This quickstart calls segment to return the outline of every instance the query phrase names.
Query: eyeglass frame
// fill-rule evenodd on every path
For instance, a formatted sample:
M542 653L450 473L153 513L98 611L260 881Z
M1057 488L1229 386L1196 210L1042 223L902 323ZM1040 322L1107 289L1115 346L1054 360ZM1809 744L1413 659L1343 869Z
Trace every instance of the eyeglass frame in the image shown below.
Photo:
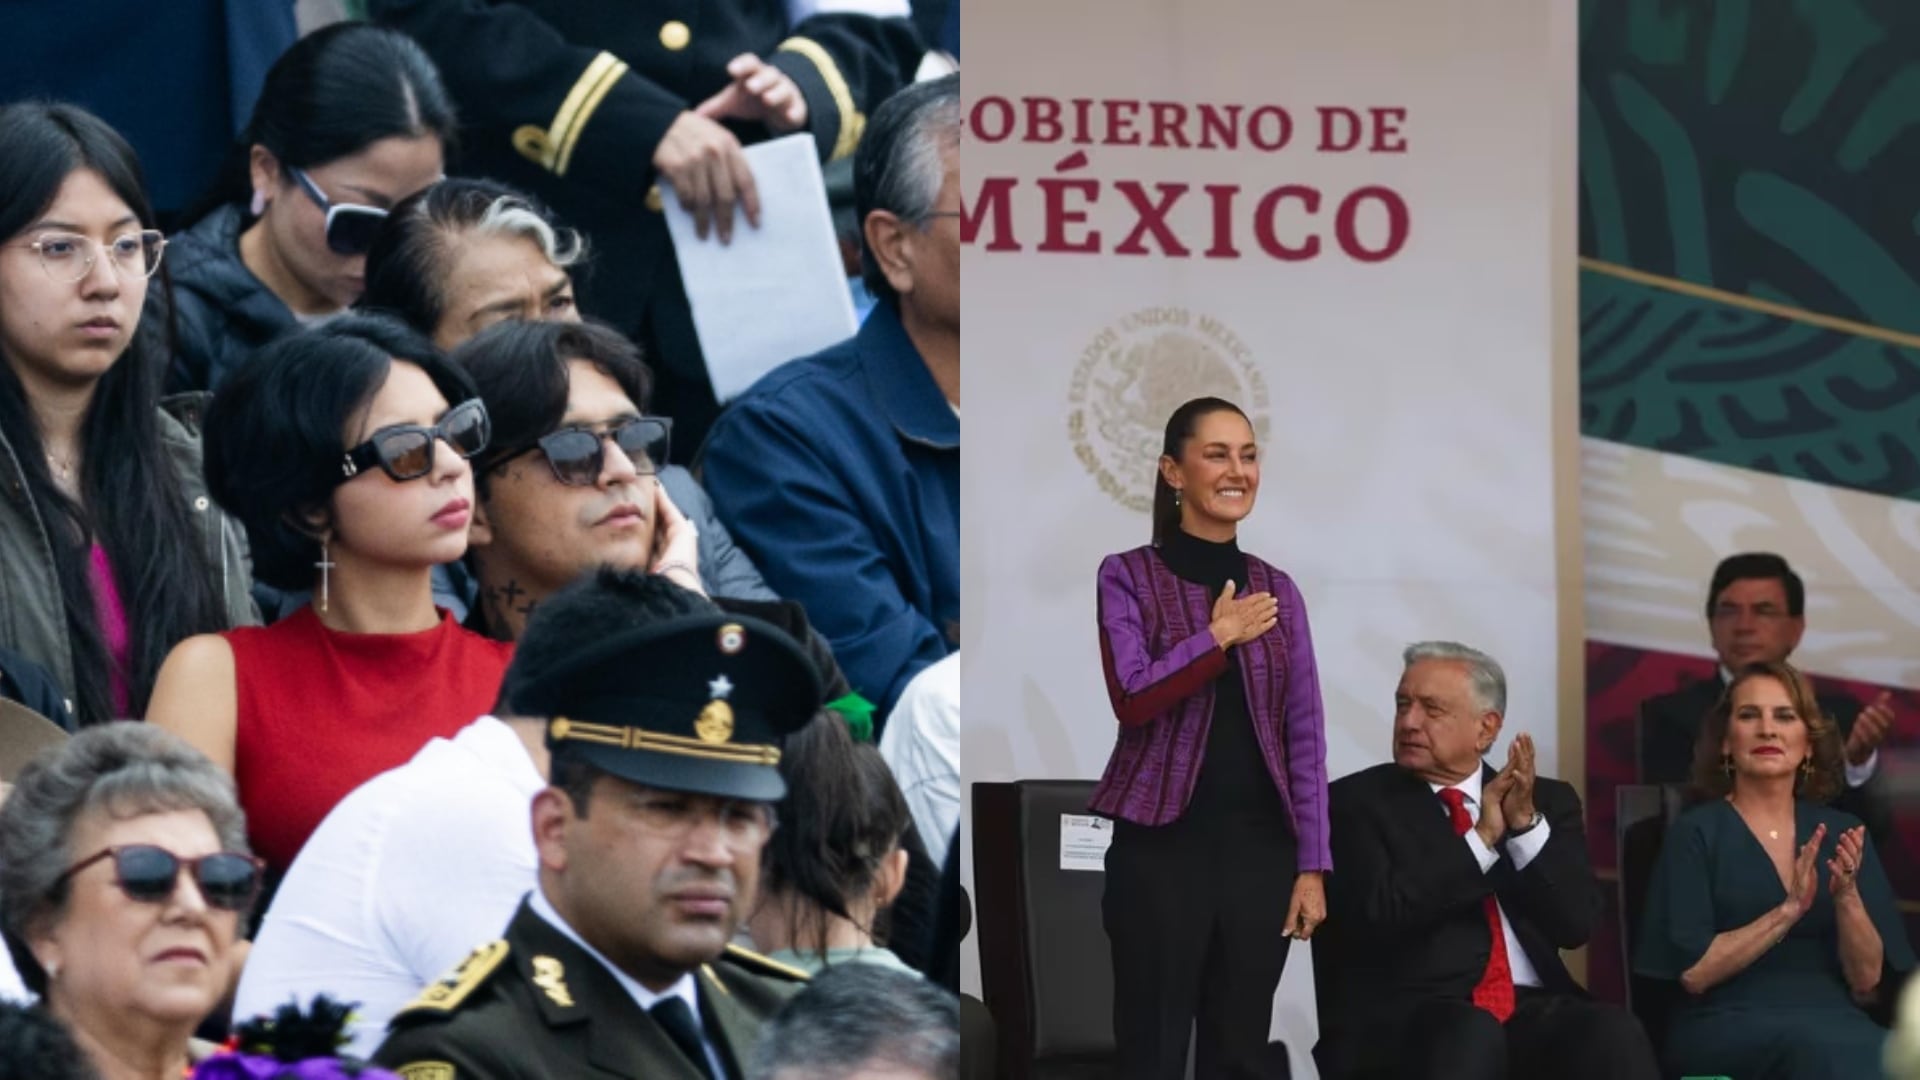
M517 458L537 450L542 453L556 482L567 487L593 487L606 467L605 445L609 440L618 443L615 433L621 428L638 423L656 423L661 426L662 460L652 462L652 468L642 469L635 463L636 475L658 475L667 464L666 459L671 449L672 418L664 416L642 415L625 418L606 430L597 431L587 425L564 425L537 438L530 444L501 454L486 463L485 470L491 472ZM564 477L546 444L549 439L566 434L586 434L598 436L593 454L598 460L592 472L593 479L577 485ZM634 457L623 448L621 452L632 462Z
M289 165L286 170L300 185L307 195L325 214L323 232L329 251L344 256L366 255L367 250L345 251L336 246L332 237L334 223L339 216L372 216L383 222L391 215L388 209L361 203L337 202L329 199L305 170Z
M114 883L134 903L167 903L177 895L182 873L191 874L195 886L208 906L222 911L245 912L257 901L264 885L265 859L241 852L218 851L195 857L182 856L158 844L134 843L110 846L70 866L54 881L52 888L58 891L80 873L103 860L113 859ZM171 888L165 896L152 898L137 896L130 891L121 875L119 864L120 853L137 849L147 849L161 852L175 861L175 868ZM243 859L252 866L253 876L247 898L237 906L229 907L216 901L209 895L199 879L199 867L208 859L223 856Z
M34 239L14 245L34 252L41 267L49 279L59 284L70 284L85 280L92 272L103 249L129 236L140 237L144 245L147 236L154 237L155 249L152 266L131 280L148 280L158 271L166 248L170 242L163 232L157 229L142 229L117 234L106 245L84 234L61 230L50 230L42 233ZM48 261L43 245L54 238L65 238L83 242L88 249L81 271L75 275L64 279L55 274L52 266ZM111 258L107 262L125 279L128 272Z
M485 452L491 440L491 421L483 399L474 396L453 406L434 425L402 424L390 425L374 432L365 440L345 452L342 463L342 484L377 466L396 482L406 482L430 475L434 471L436 445L444 440L462 459L470 460ZM401 434L422 434L427 436L425 466L421 472L402 476L378 450L381 439ZM480 413L483 432L481 445L470 452L461 452L447 435L447 421L468 406L475 406Z

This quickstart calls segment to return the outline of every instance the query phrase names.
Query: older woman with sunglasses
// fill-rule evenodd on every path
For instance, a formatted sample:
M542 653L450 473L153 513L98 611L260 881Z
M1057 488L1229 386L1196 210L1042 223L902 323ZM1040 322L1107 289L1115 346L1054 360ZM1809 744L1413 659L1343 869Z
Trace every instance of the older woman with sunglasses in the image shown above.
M491 423L468 378L411 331L389 319L353 316L275 342L235 375L215 397L206 419L206 469L213 497L248 526L258 577L275 588L313 591L312 604L268 627L192 638L180 644L161 671L148 719L180 734L236 777L256 847L275 874L282 872L332 806L363 781L408 759L432 737L450 737L493 705L512 647L464 629L431 599L432 570L465 554L474 506L472 458L488 445Z
M294 44L269 70L251 119L235 146L202 218L176 240L171 256L177 342L169 386L180 391L215 389L259 348L284 332L343 311L361 293L367 246L392 206L438 179L457 123L434 65L408 37L362 24L343 23L317 31Z
M230 779L197 751L149 724L113 723L86 730L30 765L0 810L0 930L28 985L62 1023L102 1080L176 1080L191 1059L190 1035L227 994L238 966L240 924L255 900L261 880L259 861L247 852L243 820Z

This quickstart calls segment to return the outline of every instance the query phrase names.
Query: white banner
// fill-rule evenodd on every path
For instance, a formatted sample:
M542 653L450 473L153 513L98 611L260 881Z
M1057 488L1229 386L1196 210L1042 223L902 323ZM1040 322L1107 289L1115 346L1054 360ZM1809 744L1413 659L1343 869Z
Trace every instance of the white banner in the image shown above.
M1551 229L1565 136L1575 59L1571 7L1528 0L1349 0L1343 3L1128 0L976 0L967 7L965 329L969 434L963 453L964 771L967 781L1099 776L1117 730L1104 688L1095 626L1094 575L1102 555L1146 542L1152 473L1166 417L1186 398L1218 393L1249 411L1263 444L1262 489L1241 545L1294 575L1307 599L1326 704L1331 777L1387 759L1401 648L1417 638L1453 638L1492 652L1508 669L1508 733L1531 732L1546 763L1557 760L1557 629L1552 462L1553 265L1573 266L1572 231ZM1296 1076L1312 1076L1311 957L1293 952L1276 1009L1276 1034L1291 1046Z

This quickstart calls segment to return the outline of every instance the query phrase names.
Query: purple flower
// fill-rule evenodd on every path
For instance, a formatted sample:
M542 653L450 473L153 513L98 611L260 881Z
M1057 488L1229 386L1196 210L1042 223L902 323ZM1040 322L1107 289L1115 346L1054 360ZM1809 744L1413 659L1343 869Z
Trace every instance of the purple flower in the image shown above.
M340 1059L332 1057L316 1057L289 1064L267 1056L224 1053L202 1062L193 1073L193 1080L401 1080L397 1075L384 1069L366 1067L357 1072L351 1071Z

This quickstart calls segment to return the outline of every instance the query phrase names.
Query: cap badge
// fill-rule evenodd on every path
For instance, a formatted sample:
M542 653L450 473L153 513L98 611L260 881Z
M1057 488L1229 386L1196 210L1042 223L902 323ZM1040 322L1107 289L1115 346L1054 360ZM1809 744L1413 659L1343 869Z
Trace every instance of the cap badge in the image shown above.
M695 734L705 743L724 743L730 741L734 728L734 713L726 699L730 694L734 684L723 674L709 681L709 689L713 699L701 711L695 722ZM723 630L723 650L725 645Z
M733 655L739 653L744 646L746 636L744 627L739 624L730 623L721 627L718 633L718 648L724 655Z

